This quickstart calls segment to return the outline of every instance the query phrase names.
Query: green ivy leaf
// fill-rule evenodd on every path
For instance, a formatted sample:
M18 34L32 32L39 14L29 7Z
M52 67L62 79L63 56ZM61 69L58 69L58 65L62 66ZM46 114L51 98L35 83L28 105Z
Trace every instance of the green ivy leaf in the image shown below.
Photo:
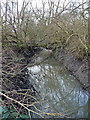
M11 112L8 112L3 115L3 119L7 119L10 113Z
M22 114L21 113L20 118L25 119L31 118L27 115Z
M6 107L1 107L0 105L0 113L1 115L3 111L4 113L8 111L8 108Z
M10 112L14 112L15 110L13 106L10 108Z
M19 114L16 112L12 112L14 113L10 113L10 118L13 118L18 117Z

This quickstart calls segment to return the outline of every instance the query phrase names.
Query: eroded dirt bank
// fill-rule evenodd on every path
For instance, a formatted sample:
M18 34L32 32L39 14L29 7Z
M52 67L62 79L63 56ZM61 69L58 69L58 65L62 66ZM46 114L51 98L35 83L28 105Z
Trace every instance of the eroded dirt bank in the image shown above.
M8 90L13 89L19 89L19 87L24 89L25 88L29 88L32 86L29 86L28 76L25 75L25 73L27 66L31 61L32 57L36 54L37 54L41 51L39 47L29 47L27 48L22 48L18 49L12 48L11 50L11 48L3 50L3 62L2 60L3 68L3 73L6 78L11 80L11 83L9 82L6 83L7 87L8 88L4 88ZM90 71L89 66L89 59L87 59L87 56L85 59L81 60L76 59L71 53L60 49L56 49L53 53L52 55L56 58L54 59L56 59L63 63L64 66L79 80L82 85L84 85L84 89L85 88L90 91L90 87L89 76ZM6 87L4 84L5 82L3 83L3 87ZM10 83L11 85L11 88L9 84Z
M89 67L90 56L86 57L84 58L86 59L80 60L79 60L73 56L70 52L64 50L58 49L57 48L54 55L55 59L59 60L71 73L77 78L84 87L84 89L88 90L90 93L90 83L89 79L90 73L89 75L90 71L90 65Z

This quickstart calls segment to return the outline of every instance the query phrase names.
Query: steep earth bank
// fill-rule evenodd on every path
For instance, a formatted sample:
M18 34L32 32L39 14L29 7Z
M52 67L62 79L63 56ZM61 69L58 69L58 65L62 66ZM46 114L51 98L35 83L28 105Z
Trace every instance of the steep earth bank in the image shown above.
M64 50L58 49L57 48L54 55L55 59L59 60L71 73L77 78L84 87L84 89L88 90L90 93L90 80L89 82L90 77L89 79L90 73L90 65L89 67L90 63L89 65L90 61L89 63L90 59L90 56L86 57L84 58L86 59L80 60L79 60L73 56L70 52Z

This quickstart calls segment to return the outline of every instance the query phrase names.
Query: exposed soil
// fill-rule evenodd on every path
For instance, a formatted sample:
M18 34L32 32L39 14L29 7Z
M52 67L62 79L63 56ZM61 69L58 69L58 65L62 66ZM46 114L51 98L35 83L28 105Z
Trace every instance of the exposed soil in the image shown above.
M86 57L82 60L79 60L72 55L71 53L64 50L59 49L55 51L55 53L54 57L61 62L62 62L65 67L76 77L83 86L83 88L89 91L90 93L90 79L89 81L90 77L89 79L90 73L90 65L89 67L90 63L89 65L90 61L90 56Z

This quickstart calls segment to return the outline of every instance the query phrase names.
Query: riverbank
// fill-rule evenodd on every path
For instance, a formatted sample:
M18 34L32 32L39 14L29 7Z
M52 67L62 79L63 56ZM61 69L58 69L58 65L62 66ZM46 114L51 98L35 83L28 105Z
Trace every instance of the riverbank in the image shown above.
M14 76L18 76L21 78L18 78L21 80L16 80L15 79L14 84L18 85L22 87L23 85L23 89L24 89L26 85L26 88L30 87L28 86L29 84L27 80L28 80L28 77L27 79L25 75L25 80L23 79L22 85L21 85L20 81L21 81L22 78L19 76L24 76L25 72L28 69L26 69L28 65L28 64L32 63L32 59L35 54L37 55L42 51L40 47L26 47L28 48L23 47L19 48L21 49L17 48L18 49L14 48L8 48L3 50L3 58L2 62L3 66L3 73L8 73L8 70L10 74L6 75L9 76L7 75L11 76L9 75L16 77ZM53 51L52 56L60 62L63 63L63 64L67 69L68 70L77 78L84 87L84 89L88 90L89 91L90 91L90 87L88 86L90 86L89 77L89 71L90 73L89 65L87 57L86 57L82 60L78 60L73 54L68 51L66 51L63 49L57 48L57 49ZM6 86L8 86L10 90L13 87L9 87L9 85ZM15 88L17 88L16 86ZM42 53L43 55L43 52ZM46 55L45 56L46 58Z
M29 77L27 69L28 64L30 61L31 56L33 56L36 52L36 50L32 48L17 48L17 49L13 47L9 47L7 48L3 48L2 53L2 88L1 92L3 93L2 98L1 106L6 109L9 109L8 112L13 109L13 110L9 117L20 118L20 115L28 115L28 112L31 111L32 109L32 113L34 112L31 107L33 106L34 102L38 101L38 99L36 98L38 95L37 91L30 82L28 78ZM3 112L2 114L3 118L5 114ZM30 118L29 116L25 116L25 118L29 117ZM31 116L31 112L30 112L30 116ZM16 114L13 113L16 112ZM29 105L31 106L28 106Z
M58 48L58 50L57 48L54 55L55 59L56 59L60 62L74 75L80 82L84 87L84 89L88 90L90 93L90 88L89 73L90 73L89 62L90 58L88 57L86 57L82 60L77 59L72 53L63 49L64 50L62 50Z
M25 74L28 72L27 69L29 63L31 62L32 58L34 55L35 54L40 51L38 47L37 49L34 47L26 47L28 48L23 47L19 48L13 47L9 47L7 48L3 48L2 55L2 75L3 79L2 84L2 90L11 91L14 89L31 89L32 84L31 86L28 79L28 74Z
M19 114L24 113L28 115L27 110L25 109L20 109L21 105L20 103L22 102L24 106L25 103L26 104L28 109L31 110L32 110L33 104L38 101L37 99L39 95L38 89L34 88L34 85L30 83L29 76L27 69L32 62L33 59L39 58L38 54L39 55L41 55L43 54L43 50L48 51L48 49L43 49L39 47L23 47L19 48L13 47L7 47L9 48L4 48L2 52L3 53L2 62L2 92L7 96L12 99L11 101L8 99L4 97L1 98L3 98L3 102L2 104L3 106L7 106L10 108L13 104L17 110L18 112L19 110ZM84 88L86 90L90 92L90 90L89 88L85 88L89 86L88 75L88 62L86 59L82 60L78 60L72 55L68 52L65 51L58 48L55 50L51 50L53 51L52 56L53 57L56 59L66 67L80 82ZM13 102L16 102L19 101L18 106L16 103ZM32 104L31 105L29 108L28 104ZM46 55L43 56L45 56L44 58L46 59ZM51 51L50 49L50 53L51 55ZM49 55L48 57L50 57ZM33 111L32 113L34 113ZM39 54L40 53L42 54Z

